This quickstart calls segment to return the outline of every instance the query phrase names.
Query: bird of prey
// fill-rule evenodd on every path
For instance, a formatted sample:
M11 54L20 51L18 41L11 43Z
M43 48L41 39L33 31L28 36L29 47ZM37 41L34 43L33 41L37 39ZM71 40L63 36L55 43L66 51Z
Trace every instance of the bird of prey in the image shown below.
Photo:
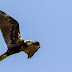
M0 56L0 61L1 61L9 56L13 54L18 53L22 51L26 53L28 56L28 58L31 58L40 47L40 43L37 41L33 42L30 40L23 40L20 34L19 27L19 23L14 19L10 16L2 11L0 11L0 29L2 33L3 37L8 49L7 52L6 52Z

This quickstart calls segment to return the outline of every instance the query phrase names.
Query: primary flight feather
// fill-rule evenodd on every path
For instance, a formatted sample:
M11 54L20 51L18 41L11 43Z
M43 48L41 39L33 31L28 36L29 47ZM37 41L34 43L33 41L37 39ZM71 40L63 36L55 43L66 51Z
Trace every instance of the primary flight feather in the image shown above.
M20 34L19 27L19 23L14 19L2 11L0 11L0 28L3 36L8 49L7 52L6 52L0 56L0 61L13 54L18 53L22 51L26 53L27 55L28 53L28 58L31 58L34 54L40 47L40 45L38 41L34 42L33 42L30 40L23 40Z

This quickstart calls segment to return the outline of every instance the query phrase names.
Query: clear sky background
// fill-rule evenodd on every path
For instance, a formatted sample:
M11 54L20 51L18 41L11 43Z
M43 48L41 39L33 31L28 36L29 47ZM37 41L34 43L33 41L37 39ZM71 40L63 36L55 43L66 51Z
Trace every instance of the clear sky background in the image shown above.
M0 0L0 10L4 11L5 12L11 16L19 22L20 26L20 31L23 39L26 40L39 41L41 46L41 47L35 54L31 59L27 59L27 55L26 54L22 52L11 56L0 62L0 72L72 72L72 0ZM0 31L0 55L7 51L7 48L1 33Z

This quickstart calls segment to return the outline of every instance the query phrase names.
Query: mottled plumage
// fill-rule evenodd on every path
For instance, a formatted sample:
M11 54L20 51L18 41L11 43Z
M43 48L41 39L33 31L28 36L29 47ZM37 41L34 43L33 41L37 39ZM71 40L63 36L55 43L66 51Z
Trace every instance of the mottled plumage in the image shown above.
M8 49L6 53L2 54L0 57L0 61L13 54L23 51L27 54L28 54L28 58L31 58L34 54L40 47L40 46L39 42L33 42L30 40L23 40L20 34L19 27L19 23L14 19L5 13L1 11L0 12L0 28L3 36Z

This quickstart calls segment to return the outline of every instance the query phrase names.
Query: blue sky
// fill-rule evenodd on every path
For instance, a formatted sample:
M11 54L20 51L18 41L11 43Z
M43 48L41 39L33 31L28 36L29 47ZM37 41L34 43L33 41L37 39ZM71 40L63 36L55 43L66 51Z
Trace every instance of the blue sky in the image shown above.
M41 47L35 54L31 59L27 59L27 55L26 54L22 52L11 56L0 62L0 71L3 72L35 72L72 72L72 0L1 0L0 3L0 10L4 11L5 12L11 16L19 22L20 26L20 31L23 39L26 40L39 41L41 46ZM0 55L5 52L6 52L7 48L1 33L0 31Z

